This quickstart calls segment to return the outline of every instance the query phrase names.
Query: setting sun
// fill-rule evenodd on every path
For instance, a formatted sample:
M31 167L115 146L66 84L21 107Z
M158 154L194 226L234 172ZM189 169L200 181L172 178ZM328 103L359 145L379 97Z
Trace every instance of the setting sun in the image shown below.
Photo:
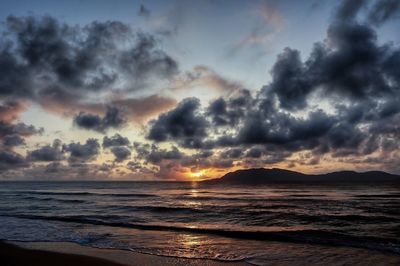
M203 176L204 175L204 171L200 171L196 172L191 172L190 175L192 178L199 178Z

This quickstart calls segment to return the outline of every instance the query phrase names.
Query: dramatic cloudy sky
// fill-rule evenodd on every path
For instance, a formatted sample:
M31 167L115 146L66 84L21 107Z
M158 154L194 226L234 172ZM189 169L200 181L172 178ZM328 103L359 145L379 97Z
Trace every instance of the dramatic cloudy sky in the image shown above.
M1 0L0 8L0 179L128 179L193 180L219 176L234 169L254 167L278 167L310 173L326 172L345 169L356 170L383 170L400 174L400 0L292 1L239 1L231 0L185 1L81 0L57 1L44 0L40 1Z

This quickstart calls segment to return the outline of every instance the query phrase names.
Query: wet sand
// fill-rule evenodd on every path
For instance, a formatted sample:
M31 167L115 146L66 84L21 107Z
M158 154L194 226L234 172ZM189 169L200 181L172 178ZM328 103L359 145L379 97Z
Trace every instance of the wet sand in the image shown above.
M88 256L73 254L66 254L62 253L52 252L41 250L35 250L25 249L9 243L2 242L0 245L0 261L2 266L21 266L25 265L38 266L56 265L61 266L77 265L100 266L121 266L124 264L121 264L103 259Z
M51 266L55 265L60 266L80 265L91 266L121 266L150 265L161 266L165 265L180 266L188 265L189 266L198 266L202 265L209 266L249 266L249 264L242 262L223 262L211 260L195 259L178 258L143 254L129 251L93 248L81 246L73 243L57 242L8 242L0 242L0 261L1 266Z
M51 266L55 265L60 266L80 265L91 266L144 266L148 265L153 266L245 266L255 265L274 266L282 266L297 265L302 266L355 265L359 266L372 265L382 265L395 266L400 265L400 256L389 253L380 252L363 249L344 247L334 247L313 245L293 244L274 242L266 243L267 254L254 258L250 258L245 261L228 262L203 259L195 259L171 257L143 254L138 252L110 249L103 249L81 246L77 244L66 242L17 242L7 241L5 242L0 242L0 266Z

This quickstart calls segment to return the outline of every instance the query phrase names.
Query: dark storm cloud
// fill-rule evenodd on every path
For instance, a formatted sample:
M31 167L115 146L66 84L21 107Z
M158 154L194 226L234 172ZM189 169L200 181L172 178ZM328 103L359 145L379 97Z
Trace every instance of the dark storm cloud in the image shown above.
M121 162L129 158L131 154L131 152L130 148L133 148L131 147L127 147L131 144L130 143L129 139L120 135L120 134L116 133L114 136L110 137L105 136L103 139L103 143L102 144L103 148L110 148L110 150L113 154L115 157L115 161L117 162Z
M130 149L127 148L122 146L115 146L111 148L111 152L113 153L115 157L115 161L117 162L121 162L130 158L131 153Z
M400 62L400 49L397 49L390 54L383 63L383 69L387 75L387 76L390 80L391 81L395 83L395 86L399 87L400 85L400 70L398 66Z
M27 166L27 163L24 157L23 158L20 154L10 151L0 151L0 171L13 169Z
M103 148L106 148L116 146L128 146L130 143L129 139L120 135L121 134L116 133L114 136L110 137L106 136L103 138L103 142L102 144Z
M32 151L28 153L28 159L32 161L55 161L62 160L63 158L62 153L58 150L48 145L49 146L45 146L37 150Z
M369 21L374 24L379 26L388 20L396 18L400 18L400 1L396 0L379 0L377 1L376 1L369 14Z
M69 160L72 162L79 161L87 161L95 159L99 154L100 152L100 144L99 144L97 139L89 138L84 145L79 142L75 143L65 144L62 147L62 151L67 152L71 153L70 154Z
M104 117L99 117L101 116L80 112L74 119L74 123L77 127L89 130L92 130L103 133L107 131L108 129L113 128L121 128L126 124L127 120L123 111L116 107L109 106Z
M341 123L332 128L328 135L329 146L334 150L336 150L343 147L350 148L355 151L366 137L362 131L350 124L346 123Z
M272 70L273 82L265 88L271 97L275 96L279 99L280 106L288 110L295 110L304 108L308 105L306 101L312 92L321 91L326 94L345 96L354 99L381 97L396 93L396 88L386 79L393 76L393 71L391 60L395 60L396 49L388 45L378 46L376 35L373 29L365 25L354 23L335 23L329 26L327 44L321 43L316 44L308 60L303 63L300 58L298 51L287 48L279 57Z
M297 142L306 143L312 145L311 141L322 136L328 132L335 122L334 118L328 116L322 110L310 113L308 119L300 119L293 117L288 114L276 111L276 113L271 113L264 117L261 111L249 117L238 132L237 142L244 144L269 144L284 145Z
M174 76L178 71L178 65L176 61L164 52L156 49L156 39L150 35L141 33L137 35L137 42L136 46L122 53L119 62L120 70L125 72L128 75L134 77L141 77L145 78L151 75L155 75L158 77L168 78Z
M209 107L209 112L213 117L213 123L217 125L226 125L230 123L230 117L228 114L227 109L227 105L224 99L223 98L219 98L211 103Z
M185 156L177 147L173 146L172 146L170 150L165 149L161 149L156 145L154 144L150 145L148 144L134 143L134 147L136 154L137 159L145 160L146 162L150 162L154 164L158 164L164 160L178 160L184 158Z
M62 148L61 141L57 139L55 139L52 145L47 145L40 148L32 151L28 151L27 155L27 159L31 161L45 161L50 162L55 161L59 161L64 159L64 152Z
M200 116L202 120L209 119L213 121L216 126L225 126L227 123L216 122L216 115L227 115L227 105L231 106L234 113L236 123L233 123L235 130L234 134L230 134L220 135L216 130L218 138L213 140L207 134L198 134L197 141L201 144L195 148L204 148L208 142L210 147L231 147L243 145L255 145L259 144L270 145L279 145L291 150L310 149L318 144L318 139L326 134L333 126L336 122L335 118L327 115L321 110L311 112L308 117L303 119L294 117L287 113L278 110L271 106L269 108L263 109L266 102L263 98L253 100L250 94L245 94L248 98L236 97L227 100L219 99L211 103L207 109L204 116ZM239 158L243 152L237 148L226 152L222 153L222 157L229 158ZM178 107L185 104L185 100L175 109L165 114L161 114L158 121L164 121L169 119L160 119L167 117L171 114L181 114L182 109ZM193 146L188 146L186 142L182 141L183 136L179 134L179 138L161 138L157 141L173 140L182 146L193 148ZM181 119L180 122L192 126L197 125L191 120L188 121ZM167 134L165 130L166 126L159 129L163 134ZM154 128L154 122L150 126L150 133ZM216 109L216 103L221 106ZM248 103L254 103L253 107Z
M63 24L54 18L47 16L42 18L28 17L19 17L9 16L7 20L8 35L15 36L15 42L8 40L14 50L13 55L19 63L15 65L16 69L26 69L27 73L32 75L28 88L22 87L25 91L14 91L22 96L35 97L38 90L43 89L35 86L35 82L41 81L51 86L52 83L66 88L76 89L76 93L81 89L95 90L102 88L99 86L93 86L104 82L104 85L110 85L106 82L111 78L110 74L105 73L98 64L105 59L98 52L104 52L108 49L112 49L114 45L111 40L119 34L125 34L130 30L126 26L118 22L107 22L103 24L95 22L85 28L85 30ZM84 30L86 34L86 40L78 43L74 38L83 32ZM89 79L89 75L93 75L93 79ZM36 76L40 80L35 80Z
M205 118L198 113L200 106L200 101L195 98L188 98L179 103L176 108L166 113L161 114L157 119L150 122L150 129L147 138L157 142L171 140L179 142L188 147L194 147L201 145L200 141L206 134L208 124Z
M36 134L42 134L43 132L43 128L38 129L32 125L27 125L21 122L22 123L12 124L8 124L1 121L0 122L0 137L2 137L6 135L16 134L24 136L30 136Z
M206 115L210 117L213 124L217 126L233 126L237 125L244 116L246 112L250 106L253 100L249 91L247 90L237 90L236 93L227 99L219 98L211 102L207 109Z
M43 129L42 128L38 129L32 125L26 125L25 123L19 122L21 123L12 124L6 123L2 121L0 121L0 138L2 138L7 135L13 135L30 136L35 134L39 134L43 133Z
M198 158L208 158L212 156L213 155L213 151L209 150L204 150L206 151L202 151L194 155L193 157Z
M12 135L6 135L3 139L3 145L7 147L13 147L23 145L25 144L25 140L21 136L14 134Z
M309 93L312 89L312 82L306 72L307 70L301 60L299 51L286 48L283 53L280 54L272 69L271 73L273 80L268 89L272 92L270 97L277 96L279 100L281 107L291 110L306 107L306 99Z
M220 155L220 157L225 159L227 158L232 159L236 159L240 158L243 154L243 152L242 150L238 148L233 148L235 149L230 149L222 152Z
M178 65L176 61L158 47L158 40L148 34L134 32L129 25L116 21L94 22L82 27L65 24L50 16L38 17L21 17L9 16L5 24L5 31L0 40L0 96L29 99L40 103L45 106L63 103L65 108L69 108L67 102L76 104L91 95L97 94L104 91L127 92L145 87L154 78L160 79L165 78L169 79L178 72Z
M0 42L0 71L2 74L0 78L0 96L7 96L12 95L24 97L32 97L31 85L32 73L31 75L29 67L21 65L19 61L15 56L13 51L10 49L11 44L7 42L6 43Z
M290 111L306 108L308 105L307 101L312 93L319 92L331 96L339 95L355 99L373 99L391 97L397 94L398 80L398 59L399 48L390 44L379 45L376 32L368 23L359 23L357 17L361 9L367 9L367 1L359 1L351 0L342 2L338 9L332 22L327 31L327 39L323 42L316 43L308 59L302 62L299 50L287 48L279 56L271 71L273 81L264 89L270 98L276 97L281 107ZM391 7L394 15L400 5L396 0L396 5L391 1L378 1L369 9L370 15L386 8ZM360 20L365 20L361 16Z
M250 149L249 149L246 153L245 157L256 158L260 158L263 154L263 149L259 147L254 147Z

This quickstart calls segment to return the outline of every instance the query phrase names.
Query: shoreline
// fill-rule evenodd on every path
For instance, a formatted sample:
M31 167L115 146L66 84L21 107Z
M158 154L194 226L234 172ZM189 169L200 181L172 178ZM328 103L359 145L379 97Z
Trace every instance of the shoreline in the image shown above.
M0 262L1 266L51 266L55 265L60 266L80 265L91 266L140 266L144 265L165 266L238 266L263 265L285 266L292 265L313 265L317 266L334 265L355 265L359 266L370 265L400 265L400 256L396 256L392 254L355 248L343 247L326 247L322 246L280 243L277 247L272 244L264 256L263 255L241 261L224 261L208 259L172 257L166 256L141 253L135 251L89 247L70 242L34 242L6 241L0 240Z
M54 265L63 266L75 265L100 266L131 266L152 265L159 266L166 265L183 266L187 265L194 266L198 266L202 265L209 266L248 266L251 264L240 261L222 261L206 259L172 257L146 254L133 251L97 248L82 246L78 244L69 242L29 242L7 241L0 240L0 260L3 264L9 266L23 266L27 265L34 266L50 266Z
M278 266L301 265L313 265L317 266L334 265L353 265L357 266L372 265L400 265L400 256L387 253L356 248L344 247L330 247L315 245L293 244L274 242L269 243L270 247L265 250L269 250L263 255L241 261L224 261L209 259L176 257L142 253L134 251L114 249L89 247L70 242L34 242L6 241L0 240L0 262L1 266L51 266L55 265L60 266L80 265L91 266L140 266L144 265L165 266L238 266L265 265Z

